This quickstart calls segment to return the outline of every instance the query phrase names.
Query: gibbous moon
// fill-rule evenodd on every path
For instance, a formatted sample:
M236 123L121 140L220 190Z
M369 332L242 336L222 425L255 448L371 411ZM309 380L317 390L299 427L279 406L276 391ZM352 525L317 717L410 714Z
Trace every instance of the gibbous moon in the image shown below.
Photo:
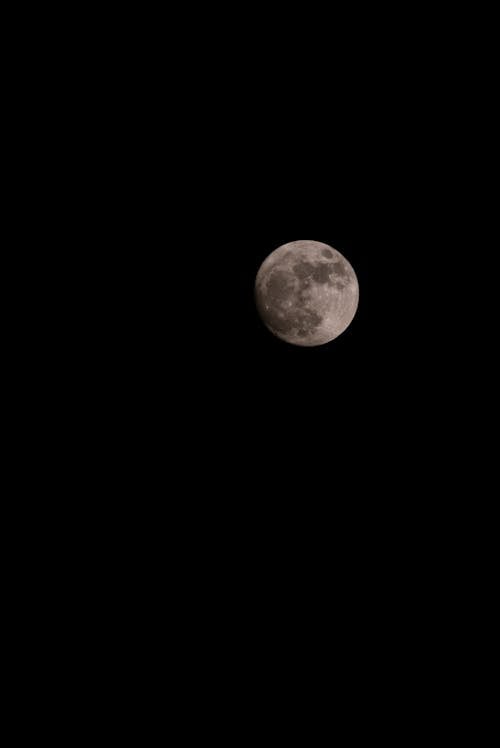
M263 322L272 333L286 342L300 346L318 346L332 341L347 329L355 315L359 299L359 288L357 278L351 265L340 252L324 243L308 240L291 242L281 246L271 253L262 264L257 274L255 286L256 305Z

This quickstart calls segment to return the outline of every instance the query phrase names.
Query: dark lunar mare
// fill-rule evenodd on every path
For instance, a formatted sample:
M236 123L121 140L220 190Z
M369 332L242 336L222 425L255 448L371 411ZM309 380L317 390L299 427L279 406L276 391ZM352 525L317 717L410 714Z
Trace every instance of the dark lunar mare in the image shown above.
M335 285L334 281L330 278L330 274L335 274L339 265L342 269L342 274L344 274L344 269L340 263L324 262L317 262L313 263L306 261L300 261L293 266L293 270L299 281L309 278L320 284L328 284L331 288Z
M333 265L333 270L337 276L339 276L345 279L348 275L347 269L344 263L340 261L336 261Z

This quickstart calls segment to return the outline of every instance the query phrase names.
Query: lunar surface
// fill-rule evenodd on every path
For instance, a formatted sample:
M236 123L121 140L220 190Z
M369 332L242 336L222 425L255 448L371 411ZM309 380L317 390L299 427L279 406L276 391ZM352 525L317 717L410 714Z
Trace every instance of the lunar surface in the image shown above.
M301 346L317 346L330 342L344 332L353 319L357 309L359 298L358 282L353 268L341 253L324 243L313 241L294 241L281 246L269 255L262 264L256 277L255 292L257 308L264 323L272 333L286 342Z

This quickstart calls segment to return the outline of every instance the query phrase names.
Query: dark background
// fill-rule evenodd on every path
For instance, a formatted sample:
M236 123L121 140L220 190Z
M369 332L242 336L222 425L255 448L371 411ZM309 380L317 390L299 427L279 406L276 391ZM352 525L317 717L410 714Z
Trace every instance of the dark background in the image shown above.
M146 63L150 77L128 78L123 95L112 87L111 114L91 207L98 203L109 227L96 263L110 301L109 327L102 338L104 355L111 363L110 401L117 399L122 432L150 469L139 469L139 480L157 482L163 459L186 487L194 481L201 506L209 493L236 507L234 497L250 493L268 516L280 516L291 503L305 520L322 526L309 506L318 506L329 527L331 512L356 513L348 497L357 491L370 518L375 494L400 507L401 497L415 488L436 465L447 397L447 367L455 354L456 325L450 323L460 221L454 201L459 183L454 147L453 83L423 69L414 48L405 58L403 38L376 56L355 54L352 47L316 44L308 52L282 56L271 38L261 51L258 64L232 42L205 67L199 60L176 74ZM256 316L252 289L259 264L280 244L302 238L323 241L340 250L353 265L360 283L360 306L352 325L337 341L315 349L298 349L272 337ZM238 67L231 76L229 60Z
M148 458L162 450L173 459L172 470L184 469L183 481L205 479L200 491L225 496L230 504L248 492L266 505L266 513L281 513L283 504L294 504L306 513L317 503L327 514L336 506L349 513L351 493L362 492L371 507L371 492L405 492L410 474L414 486L422 475L423 462L417 469L414 442L443 384L440 364L448 341L441 336L439 262L432 239L424 239L432 221L432 207L421 200L416 208L407 183L391 176L391 162L384 158L384 180L373 179L374 165L362 154L356 163L342 158L351 141L335 131L337 159L323 158L316 169L285 162L262 175L244 159L238 161L240 181L230 183L223 169L212 183L194 186L201 191L176 215L178 197L165 194L169 215L150 223L140 213L137 242L119 261L125 275L123 304L118 304L112 346L118 344L118 360L127 384L132 418L146 419L140 432ZM312 349L291 346L272 336L258 318L253 299L255 276L262 261L282 243L308 237L331 244L345 255L357 273L361 290L358 313L347 331L332 343ZM419 453L430 448L434 435L425 425ZM133 226L126 239L135 244ZM406 462L410 473L400 476Z
M356 477L377 494L400 495L424 480L436 464L447 465L441 449L468 407L453 384L472 370L482 301L470 300L480 283L470 264L470 248L478 245L473 213L475 180L467 175L476 160L480 162L481 100L490 101L479 68L487 65L488 49L476 58L478 30L460 28L460 18L400 17L395 26L392 12L374 9L355 19L306 17L256 18L207 34L200 15L194 26L154 24L150 18L90 18L68 28L53 46L42 40L44 66L28 65L31 114L21 122L33 154L28 189L52 198L32 221L40 235L64 249L54 261L53 278L64 272L68 306L78 299L79 314L64 338L74 347L61 370L61 382L73 371L84 378L77 405L93 417L94 438L128 485L157 484L181 472L185 484L201 477L207 493L239 495L244 485L260 497L265 474L267 490L278 502L300 488L328 510L332 485L342 511L349 511L348 487ZM253 301L253 282L261 261L281 243L302 238L326 241L346 255L360 279L360 307L351 327L336 342L317 349L293 348L272 337L258 320ZM55 169L50 143L60 157ZM476 131L466 115L480 119Z
M152 501L150 513L184 516L186 533L209 526L235 544L269 529L271 545L285 519L300 533L308 525L318 548L329 548L328 533L343 528L338 542L374 549L380 537L404 544L423 527L441 527L449 515L448 483L459 423L468 407L454 385L470 368L474 318L468 298L469 270L461 257L469 244L470 211L463 209L468 158L461 129L467 92L480 90L467 73L469 50L444 49L437 19L425 29L425 47L407 20L397 28L382 16L322 26L316 18L297 35L261 22L254 34L239 28L212 45L195 44L191 35L180 48L153 37L150 23L145 37L96 36L92 66L73 69L67 91L79 93L66 108L60 132L71 133L69 169L81 175L84 198L75 202L82 241L81 266L91 279L83 317L95 325L87 337L93 355L76 359L86 379L81 402L94 415L93 436L109 479L147 496L174 495L174 500ZM333 245L352 263L360 283L360 306L350 329L330 344L314 349L298 349L272 337L257 317L253 297L254 278L263 259L281 244L299 239L314 239Z
M457 341L474 321L465 304L455 302L468 280L455 281L466 268L458 258L467 242L467 210L461 209L468 158L460 128L467 95L480 90L466 68L472 51L447 31L450 19L394 19L380 9L354 19L287 18L279 23L257 18L210 37L181 23L175 35L184 40L178 47L145 19L133 36L118 31L128 18L95 28L91 46L69 70L57 134L69 140L67 170L80 175L85 199L75 201L82 242L82 268L92 276L98 352L92 380L102 384L120 434L142 434L144 459L162 449L179 453L181 463L225 465L209 471L214 482L229 480L227 465L241 465L240 475L252 481L265 469L286 484L314 475L327 490L330 464L357 475L361 464L394 483L396 471L382 468L387 459L399 465L416 460L408 444L422 432L421 448L429 448L440 428L420 425L437 421L450 392L448 374L455 359L461 372L466 363ZM261 261L281 243L302 238L327 242L347 256L360 280L360 307L351 327L336 342L317 349L295 349L272 337L258 320L253 301L253 282ZM416 466L405 475L420 475Z
M470 73L473 31L455 31L451 18L395 18L395 10L363 9L353 21L298 17L296 30L285 30L283 17L273 29L269 17L218 22L211 7L206 27L199 15L184 25L122 14L107 21L98 15L68 25L56 46L41 38L46 66L29 66L32 113L22 121L34 153L28 188L50 199L30 222L49 251L35 250L45 272L49 253L55 293L42 306L52 308L51 324L33 314L40 341L25 389L43 404L44 414L29 431L41 456L24 469L50 497L25 511L57 573L68 574L56 596L85 629L83 655L93 650L92 630L126 688L132 667L127 627L141 658L157 663L159 651L174 652L181 662L174 688L180 699L197 688L205 704L218 676L226 683L219 702L232 708L242 678L273 706L285 680L301 702L305 687L323 711L344 703L359 724L359 702L372 707L369 724L388 722L412 700L398 684L422 678L426 696L436 683L434 710L442 709L441 676L460 677L462 644L456 625L476 603L463 602L465 586L477 590L479 575L470 574L471 557L488 566L477 484L467 485L468 460L478 431L463 426L477 402L467 374L476 366L478 306L469 293L483 282L469 251L477 245L467 169L476 156L463 112L478 112L482 77ZM253 299L254 278L262 261L280 244L299 239L320 240L341 251L353 266L360 283L360 309L348 330L331 344L313 349L296 348L273 338L257 317ZM39 531L38 518L51 528L57 542Z

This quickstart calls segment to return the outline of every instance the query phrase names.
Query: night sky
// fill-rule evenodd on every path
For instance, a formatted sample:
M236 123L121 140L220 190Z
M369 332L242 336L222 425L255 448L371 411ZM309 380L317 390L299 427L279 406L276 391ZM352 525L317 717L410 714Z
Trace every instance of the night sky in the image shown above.
M441 148L439 162L432 157L434 130L426 130L415 112L411 88L384 86L395 66L389 61L378 73L363 65L354 85L346 77L330 78L331 88L314 88L313 77L301 79L287 68L288 89L281 80L253 89L241 73L241 85L195 76L192 112L177 107L175 117L147 117L148 130L137 146L138 174L124 184L128 199L117 207L116 225L123 231L123 243L106 236L115 251L110 274L113 291L113 322L103 345L116 373L107 390L116 403L113 413L141 494L156 496L153 515L169 514L168 526L177 526L174 516L181 515L183 531L208 546L215 537L248 549L253 537L270 552L285 542L314 549L344 551L348 564L372 558L388 537L401 542L417 527L420 508L430 500L428 476L441 458L440 436L448 390L442 362L447 360L453 308L446 307L442 271L449 239L441 177L451 174L452 161ZM317 348L296 348L272 336L260 321L254 303L254 279L263 260L281 244L301 239L322 241L340 251L352 265L359 281L360 301L354 321L338 339Z
M468 128L476 110L467 98L467 87L479 92L485 71L473 72L467 7L464 34L453 29L458 9L437 24L438 10L381 8L378 4L355 10L351 25L316 9L288 6L271 25L272 9L189 7L186 24L146 9L142 31L132 7L126 33L119 28L128 14L113 12L108 28L90 11L75 74L66 52L54 54L54 74L33 60L29 77L41 70L40 99L27 118L30 144L46 126L52 140L38 140L48 166L38 174L51 231L45 231L27 205L25 222L37 230L32 253L44 267L52 259L54 284L68 299L48 295L40 272L40 288L55 312L48 324L36 307L31 311L42 349L29 360L29 398L39 385L46 419L19 414L18 425L31 440L40 431L40 472L27 451L22 472L34 480L33 503L65 550L36 527L43 550L30 564L34 573L47 553L53 552L56 572L40 576L41 595L54 583L63 616L54 618L48 597L31 615L71 634L70 647L61 649L73 673L73 651L104 652L88 669L91 686L103 682L105 712L113 689L109 671L135 699L134 682L147 697L146 725L154 708L176 715L175 696L185 705L184 732L193 725L213 733L235 716L245 737L262 713L292 727L302 710L308 746L320 713L327 718L329 737L346 714L349 737L361 723L372 735L383 734L410 704L416 711L405 724L413 734L426 712L440 711L448 689L440 675L462 671L464 643L482 639L456 626L480 607L464 598L464 585L479 586L484 570L471 571L474 511L478 518L477 545L482 545L484 526L498 527L481 508L482 495L494 506L494 481L486 491L469 455L494 422L493 398L483 406L470 372L483 375L476 352L486 305L483 288L497 236L485 242L465 232L472 192L488 178L467 175L466 151L490 176L492 157L475 153L490 115L477 117L477 133ZM295 347L274 337L259 319L254 302L254 281L262 261L280 245L298 240L319 240L337 249L351 264L359 280L359 308L349 328L333 342L314 348ZM81 12L74 24L54 22L54 32L75 49L72 27L82 28ZM24 525L33 519L28 497L17 500ZM133 677L134 661L150 664L155 673ZM78 556L83 584L71 573L70 550ZM487 428L467 425L468 410L486 419ZM19 167L20 178L30 186L35 169ZM83 621L82 635L73 636L72 619ZM59 569L68 569L68 583L57 584ZM455 702L444 729L458 720ZM64 168L52 168L53 153L58 153ZM287 30L287 20L296 13L297 29ZM11 559L24 558L24 539ZM62 250L57 258L51 245L60 238ZM59 113L45 92L52 86ZM98 29L102 36L102 58L96 50ZM56 356L46 343L55 332ZM310 717L302 705L309 697L313 703ZM58 83L59 70L67 71L67 83ZM483 99L494 101L488 83ZM418 684L414 698L405 683ZM53 482L62 499L53 502ZM36 29L44 47L53 45Z

